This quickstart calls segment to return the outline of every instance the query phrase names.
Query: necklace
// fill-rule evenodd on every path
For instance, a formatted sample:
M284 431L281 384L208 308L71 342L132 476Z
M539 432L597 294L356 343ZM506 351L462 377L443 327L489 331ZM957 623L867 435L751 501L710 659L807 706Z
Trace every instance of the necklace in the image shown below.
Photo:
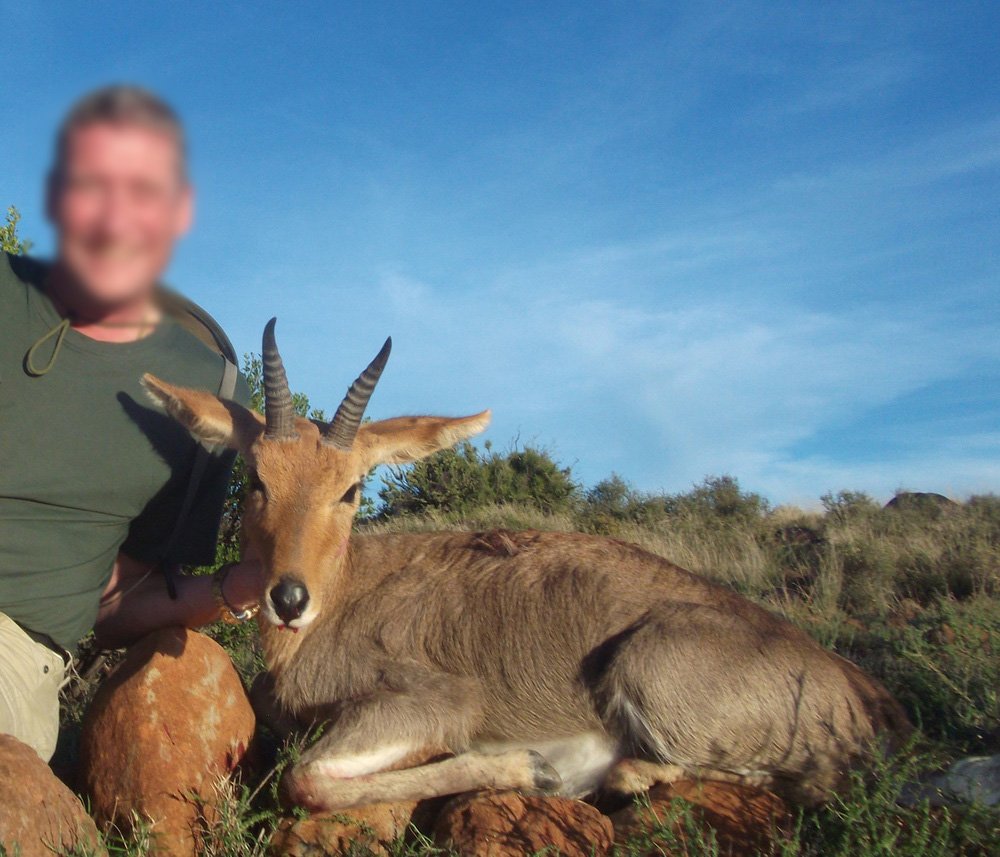
M134 341L142 340L154 330L159 319L159 311L151 304L144 308L142 318L137 321L106 321L100 320L90 321L83 318L69 307L57 295L51 285L51 278L44 285L44 291L59 314L67 321L69 326L75 329L90 327L105 329L134 329L136 332Z
M83 321L73 313L68 313L67 316L73 326L86 326L113 329L122 329L135 328L137 332L136 339L142 339L155 328L156 314L152 308L147 308L141 320L133 322L119 321L93 321L89 322Z

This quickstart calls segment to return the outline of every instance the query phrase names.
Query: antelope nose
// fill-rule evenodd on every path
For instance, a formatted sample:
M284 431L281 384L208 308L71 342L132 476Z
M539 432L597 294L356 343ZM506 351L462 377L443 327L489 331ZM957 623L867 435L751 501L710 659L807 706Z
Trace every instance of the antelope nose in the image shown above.
M270 591L270 598L276 612L281 619L287 623L300 617L305 611L309 601L308 591L303 584L290 578L282 578Z

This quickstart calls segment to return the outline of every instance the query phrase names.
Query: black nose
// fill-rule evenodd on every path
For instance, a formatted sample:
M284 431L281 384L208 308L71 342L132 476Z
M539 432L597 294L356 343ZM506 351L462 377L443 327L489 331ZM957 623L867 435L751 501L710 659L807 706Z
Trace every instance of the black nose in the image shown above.
M305 611L309 601L308 589L301 583L285 576L270 590L270 598L276 612L281 619L287 623L300 617Z

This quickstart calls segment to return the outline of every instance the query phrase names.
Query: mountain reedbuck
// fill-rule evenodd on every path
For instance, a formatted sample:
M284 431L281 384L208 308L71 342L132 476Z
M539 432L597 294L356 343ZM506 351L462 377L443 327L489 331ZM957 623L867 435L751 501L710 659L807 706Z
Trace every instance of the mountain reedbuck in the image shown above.
M377 464L412 462L478 433L489 423L489 411L461 418L405 417L362 424L362 416L389 354L390 340L350 389L329 425L296 417L271 320L262 339L266 417L208 394L145 377L151 396L201 441L238 449L251 472L243 526L244 545L263 561L270 579L259 622L276 708L302 725L327 721L327 729L286 776L291 798L312 809L345 808L379 801L408 800L486 788L519 788L579 796L599 790L634 792L684 776L768 784L800 802L822 800L877 740L892 747L910 730L905 715L883 687L851 663L823 649L806 634L737 594L627 543L579 534L526 532L411 534L350 537L362 479ZM453 756L421 765L436 754Z

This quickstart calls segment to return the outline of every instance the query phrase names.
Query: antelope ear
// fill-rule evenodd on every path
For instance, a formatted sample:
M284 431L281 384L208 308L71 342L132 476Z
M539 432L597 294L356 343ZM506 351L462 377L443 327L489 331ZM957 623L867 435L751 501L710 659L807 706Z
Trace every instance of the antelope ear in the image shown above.
M361 454L366 470L380 464L399 464L412 462L426 457L439 450L453 446L459 442L485 430L491 419L491 412L487 410L477 414L458 418L436 417L402 417L361 425L354 446Z
M163 381L150 374L145 374L142 379L142 383L151 399L162 406L168 414L180 423L197 439L207 444L223 446L245 452L262 430L262 417L236 403L221 399L207 392L173 385Z

